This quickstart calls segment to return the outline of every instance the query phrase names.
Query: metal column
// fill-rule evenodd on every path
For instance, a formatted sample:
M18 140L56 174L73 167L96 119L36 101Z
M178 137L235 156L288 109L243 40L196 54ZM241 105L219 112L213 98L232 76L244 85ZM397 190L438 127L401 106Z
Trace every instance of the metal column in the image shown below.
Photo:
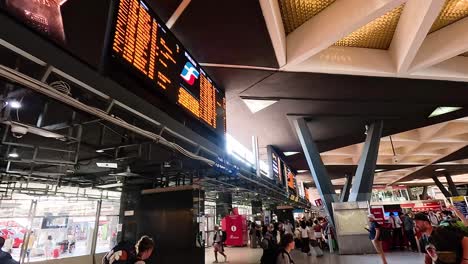
M32 229L32 225L34 217L36 212L37 204L37 200L32 200L31 203L28 218L28 225L26 229L26 233L25 233L23 238L23 242L21 246L20 256L20 260L19 258L21 264L25 263L26 254L27 252L30 238ZM29 264L29 259L28 262Z
M318 191L324 204L325 210L330 218L331 225L335 225L334 224L332 205L333 202L338 202L338 197L334 189L333 185L324 165L319 152L304 118L300 118L293 121L295 129L299 138L301 144L309 167Z
M99 200L97 203L97 207L95 223L94 227L92 240L91 251L90 253L93 258L93 264L96 264L95 260L95 256L97 243L98 232L99 226L99 221L101 213L102 201L103 200Z
M445 187L439 180L435 175L432 175L432 178L434 182L441 191L446 198L453 196L450 193Z
M258 137L254 136L252 136L252 147L255 160L255 164L256 172L257 177L261 177L260 159L259 154Z
M451 176L448 172L444 172L444 176L445 176L447 180L448 188L452 196L459 196L459 194L456 185L455 185Z
M340 202L347 202L349 198L352 183L353 175L351 174L345 174L346 180L342 190L340 198Z
M353 184L352 190L348 201L370 201L372 194L372 190L377 159L380 142L383 126L383 121L377 121L369 126L365 143L364 144L363 150L358 166Z

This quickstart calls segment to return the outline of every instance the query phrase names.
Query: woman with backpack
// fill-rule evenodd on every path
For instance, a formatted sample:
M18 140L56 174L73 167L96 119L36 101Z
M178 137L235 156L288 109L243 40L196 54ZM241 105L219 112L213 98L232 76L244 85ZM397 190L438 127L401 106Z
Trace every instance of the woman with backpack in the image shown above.
M219 253L225 258L225 262L227 262L227 256L224 252L224 245L223 245L226 239L225 233L219 229L219 226L215 226L215 233L213 239L213 243L215 258L215 262L213 263L218 263L218 253Z
M267 229L267 231L265 234L261 243L261 246L263 250L263 254L261 258L261 264L270 264L275 263L275 258L277 250L277 244L276 237L274 237L274 225L270 224Z
M292 234L286 234L282 236L280 244L280 248L276 259L276 264L293 264L295 263L292 258L291 259L290 253L295 247L295 245L294 238Z

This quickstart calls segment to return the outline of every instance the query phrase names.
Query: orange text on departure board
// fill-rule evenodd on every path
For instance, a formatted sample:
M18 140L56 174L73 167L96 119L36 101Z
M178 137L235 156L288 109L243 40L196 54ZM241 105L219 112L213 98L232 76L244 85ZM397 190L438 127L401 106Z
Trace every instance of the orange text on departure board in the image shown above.
M184 107L196 116L199 117L200 115L199 108L200 110L199 101L195 98L187 91L184 88L180 87L179 90L178 103Z

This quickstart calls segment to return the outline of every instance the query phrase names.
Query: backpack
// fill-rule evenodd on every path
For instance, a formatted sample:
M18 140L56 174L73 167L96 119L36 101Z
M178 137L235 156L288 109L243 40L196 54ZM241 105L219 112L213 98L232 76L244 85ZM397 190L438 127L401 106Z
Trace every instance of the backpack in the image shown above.
M222 242L225 243L227 239L227 233L223 231L221 232L222 234Z
M117 245L103 257L102 262L102 264L134 264L137 260L136 254L136 250L133 244L123 241Z

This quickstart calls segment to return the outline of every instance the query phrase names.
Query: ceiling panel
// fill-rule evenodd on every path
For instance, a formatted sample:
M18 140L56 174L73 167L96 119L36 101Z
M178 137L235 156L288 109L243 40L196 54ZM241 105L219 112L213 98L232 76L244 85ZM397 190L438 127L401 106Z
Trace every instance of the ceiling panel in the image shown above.
M336 0L278 0L285 30L286 34L289 34L308 20L319 13L332 4Z
M147 1L153 11L166 23L183 0L158 0L156 1Z
M404 5L402 5L371 22L337 42L333 45L339 46L356 47L365 48L382 49L387 50L390 45L404 7Z
M171 29L188 50L192 53L198 62L203 63L228 64L231 65L244 65L264 67L277 68L278 64L276 58L260 5L259 1L247 0L225 1L221 4L216 0L204 0L202 1L191 1L180 17Z
M464 0L446 0L445 4L441 12L430 29L429 34L451 24L468 16L468 1Z

